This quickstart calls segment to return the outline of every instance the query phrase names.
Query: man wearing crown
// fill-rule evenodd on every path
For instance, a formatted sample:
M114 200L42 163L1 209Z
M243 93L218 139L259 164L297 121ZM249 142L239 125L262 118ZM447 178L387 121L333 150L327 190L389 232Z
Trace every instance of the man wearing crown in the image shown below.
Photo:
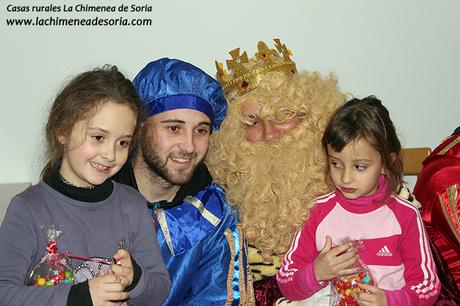
M333 76L323 77L317 72L297 72L289 50L275 38L275 49L269 49L265 43L259 41L258 52L250 60L246 53L236 49L230 52L232 59L227 61L228 73L217 62L217 76L222 84L224 92L229 103L227 119L223 122L220 133L212 139L208 159L208 164L215 179L226 189L229 202L237 206L249 246L249 263L253 272L256 303L260 305L272 305L281 296L274 277L279 267L280 259L287 251L294 233L306 219L314 198L327 191L323 173L324 161L321 145L321 136L328 119L335 109L344 102L345 96L337 87L337 81Z

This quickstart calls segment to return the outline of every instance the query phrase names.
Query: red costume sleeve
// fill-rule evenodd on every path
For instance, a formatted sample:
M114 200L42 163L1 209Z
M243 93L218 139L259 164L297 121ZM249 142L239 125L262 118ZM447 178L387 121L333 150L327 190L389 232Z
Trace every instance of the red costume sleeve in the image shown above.
M423 163L424 166L414 189L414 194L422 205L422 217L427 229L428 233L444 258L460 290L460 135L453 135L442 142Z

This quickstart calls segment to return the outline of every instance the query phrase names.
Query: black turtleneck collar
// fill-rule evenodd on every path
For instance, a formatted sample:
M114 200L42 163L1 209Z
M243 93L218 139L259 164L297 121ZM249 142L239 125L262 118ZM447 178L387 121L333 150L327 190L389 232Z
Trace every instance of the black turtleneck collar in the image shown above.
M149 208L155 207L156 208L166 209L174 207L179 205L183 203L184 198L187 196L193 196L206 187L213 181L213 179L209 171L204 163L201 163L197 168L190 181L187 183L181 186L175 196L171 202L164 200L158 202L154 202L155 204L147 202ZM126 184L138 190L137 182L136 181L133 170L132 163L128 162L117 174L114 178L115 181Z
M72 186L62 181L59 174L59 168L61 167L57 167L51 174L43 179L45 183L46 183L51 187L62 194L72 199L83 202L89 202L93 203L102 201L108 198L112 193L114 187L111 179L106 180L105 182L90 189L81 187Z

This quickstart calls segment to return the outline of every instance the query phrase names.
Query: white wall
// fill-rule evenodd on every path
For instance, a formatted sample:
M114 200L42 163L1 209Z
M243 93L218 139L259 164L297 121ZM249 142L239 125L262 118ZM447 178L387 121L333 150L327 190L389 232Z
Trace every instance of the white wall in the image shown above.
M6 212L11 199L13 196L24 190L29 186L30 186L30 183L11 183L7 184L0 184L0 224L2 223L4 216Z
M252 56L260 39L271 45L272 38L279 37L293 52L298 68L336 73L342 89L359 97L373 94L382 99L390 111L405 146L434 146L460 124L460 97L458 72L460 68L460 2L456 0L431 1L425 0L354 0L230 1L203 0L109 1L84 0L80 1L51 0L45 1L8 0L0 3L0 72L0 140L0 183L37 181L42 164L43 141L42 130L47 110L57 91L70 77L84 70L106 63L116 64L131 79L148 61L162 57L175 57L190 61L214 76L214 59L222 61L229 58L228 51L237 47L247 50ZM96 17L152 18L154 25L145 27L44 27L6 26L6 18L45 17ZM141 13L20 13L7 12L7 5L38 5L59 5L80 3L93 5L146 4L152 7L153 12Z

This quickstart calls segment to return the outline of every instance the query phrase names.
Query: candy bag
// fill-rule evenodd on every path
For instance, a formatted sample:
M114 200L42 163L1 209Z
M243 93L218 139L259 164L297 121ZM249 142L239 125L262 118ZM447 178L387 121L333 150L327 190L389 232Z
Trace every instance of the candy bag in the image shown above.
M29 278L28 285L35 286L53 286L62 283L74 284L74 278L71 265L68 258L58 252L57 240L63 232L52 225L42 225L42 230L43 230L48 239L47 249L46 253L32 271Z
M332 288L335 293L335 297L334 301L332 305L339 306L357 306L358 304L351 295L352 292L357 293L361 292L363 289L359 288L357 283L373 285L376 285L375 281L369 269L361 260L357 260L354 265L354 267L358 267L361 269L357 273L345 276L336 277L332 281ZM362 240L354 240L353 243L353 247L358 253L363 250L363 244Z

